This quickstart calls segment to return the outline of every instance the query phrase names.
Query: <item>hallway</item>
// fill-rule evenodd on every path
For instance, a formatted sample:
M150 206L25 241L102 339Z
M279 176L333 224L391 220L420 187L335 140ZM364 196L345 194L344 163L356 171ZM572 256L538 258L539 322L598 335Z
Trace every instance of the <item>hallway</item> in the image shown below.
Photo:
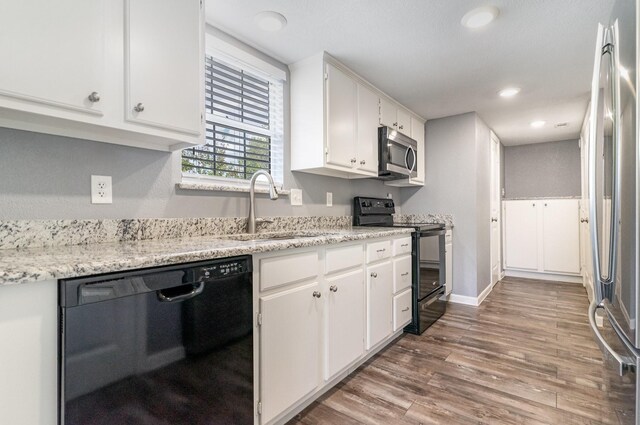
M619 377L607 375L602 367L602 356L591 333L587 318L588 299L583 287L579 284L512 278L506 278L497 284L486 300L478 308L449 303L446 314L421 336L405 335L365 364L295 418L288 424L452 424L624 424L624 401L633 401L624 391L629 389Z

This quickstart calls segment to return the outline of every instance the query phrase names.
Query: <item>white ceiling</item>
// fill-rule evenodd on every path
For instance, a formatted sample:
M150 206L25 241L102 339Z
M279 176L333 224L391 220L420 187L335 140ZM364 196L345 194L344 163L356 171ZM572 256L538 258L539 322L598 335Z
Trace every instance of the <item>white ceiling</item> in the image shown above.
M488 4L482 0L207 0L207 22L288 65L324 50L427 120L476 110L506 145L511 145L577 138L588 102L597 23L607 19L614 0L493 0L489 3L501 9L499 17L486 28L471 30L460 25L461 18L468 10ZM288 25L279 33L267 33L257 28L253 15L264 10L278 11L288 19ZM500 98L496 92L508 85L522 88L520 95L510 99ZM548 123L541 129L531 129L529 122L543 119ZM568 122L567 127L555 128L555 123Z

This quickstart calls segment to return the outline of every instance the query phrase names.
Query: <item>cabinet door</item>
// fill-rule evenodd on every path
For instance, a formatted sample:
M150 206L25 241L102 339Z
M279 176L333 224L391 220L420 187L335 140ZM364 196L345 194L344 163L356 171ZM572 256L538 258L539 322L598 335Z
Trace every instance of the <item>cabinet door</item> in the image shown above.
M381 126L385 126L397 129L398 124L397 119L397 108L395 104L389 100L385 98L379 98L379 111L380 117L379 122Z
M377 94L362 84L357 84L358 106L357 135L356 153L358 169L369 172L373 175L377 176L378 170L378 133L379 111L378 98Z
M447 242L445 245L445 262L446 260L445 269L445 295L449 295L452 291L453 282L452 275L452 269L453 271L452 262L452 252L453 254L452 242ZM447 235L448 238L451 235Z
M412 117L411 120L411 136L417 143L417 150L416 154L417 160L416 164L417 168L417 176L410 180L415 183L424 183L425 179L425 167L426 163L425 150L425 132L424 123Z
M61 0L57 1L43 0L5 1L0 8L0 56L4 62L0 69L0 95L58 109L73 110L98 114L105 99L101 102L91 102L88 98L93 91L102 96L104 87L103 72L105 64L105 0Z
M347 75L328 63L326 67L327 77L327 115L327 163L339 166L351 168L356 165L356 156L355 147L356 143L357 97L356 82Z
M126 96L127 119L139 123L193 135L202 134L203 82L203 57L201 23L201 7L200 0L167 0L160 2L153 0L125 0L125 6Z
M397 129L402 133L412 138L411 129L411 117L408 111L399 107L397 110L397 121L398 125Z
M374 266L367 267L367 349L370 349L392 333L392 285L393 287L392 265L390 261L385 262Z
M360 268L346 274L326 280L329 290L327 294L328 315L325 380L328 380L362 355L364 351L364 323L365 315L364 270Z
M319 364L320 342L320 312L322 299L314 296L314 292L319 293L319 283L313 282L260 299L260 311L262 315L262 324L260 328L260 399L263 411L261 417L262 424L271 421L274 417L317 388L320 382Z
M505 264L506 268L513 268L534 270L538 270L538 232L537 207L538 201L505 201Z
M580 245L579 200L551 200L543 202L543 253L544 271L559 273L573 273L578 274L580 270Z

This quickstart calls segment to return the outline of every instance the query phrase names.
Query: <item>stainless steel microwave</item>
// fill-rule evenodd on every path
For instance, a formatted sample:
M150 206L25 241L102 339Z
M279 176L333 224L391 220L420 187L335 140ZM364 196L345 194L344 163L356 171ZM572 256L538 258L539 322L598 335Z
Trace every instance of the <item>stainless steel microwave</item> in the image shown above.
M413 177L417 177L417 160L416 156L417 142L405 135L392 128L386 127L378 127L379 151L379 166L378 179L391 180Z

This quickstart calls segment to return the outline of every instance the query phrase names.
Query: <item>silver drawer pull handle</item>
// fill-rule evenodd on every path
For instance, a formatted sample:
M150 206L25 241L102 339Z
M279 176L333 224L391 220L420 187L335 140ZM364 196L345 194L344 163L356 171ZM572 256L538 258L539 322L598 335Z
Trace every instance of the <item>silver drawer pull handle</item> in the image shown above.
M331 285L333 286L329 286L331 287L329 288L331 292L336 292L338 291L338 287L335 285Z
M410 245L408 244L402 244L401 247L407 247Z
M313 293L313 297L317 298L321 298L321 293L318 291L314 291Z
M378 276L376 272L372 272L371 275L371 277L376 278L378 277L376 276Z
M408 276L409 272L404 272L406 273L402 273L401 276Z
M375 252L379 252L378 253L386 251L386 249L379 249Z
M409 307L405 307L407 308L401 310L402 312L406 312L409 311Z

